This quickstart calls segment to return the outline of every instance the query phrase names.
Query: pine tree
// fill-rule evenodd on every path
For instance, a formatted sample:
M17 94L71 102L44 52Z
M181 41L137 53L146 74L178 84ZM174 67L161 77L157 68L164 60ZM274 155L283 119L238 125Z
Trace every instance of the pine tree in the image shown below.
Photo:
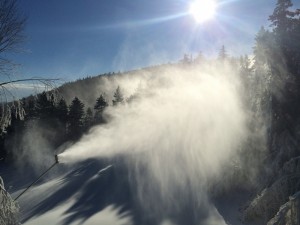
M300 73L300 44L299 40L300 34L300 10L292 11L290 9L293 5L291 0L278 0L276 7L273 13L269 18L271 22L271 26L273 27L273 32L276 39L276 43L278 46L282 55L282 65L279 65L285 67L293 76ZM300 80L299 75L295 77L298 81L296 82L300 84Z
M269 65L271 56L272 56L272 50L273 50L275 45L276 45L274 37L274 35L268 31L263 27L261 27L255 38L255 45L253 50L254 54L254 65L255 69L260 69L265 67Z
M299 40L300 32L300 26L299 11L291 11L292 4L291 0L278 0L272 15L270 15L271 27L273 28L271 32L261 29L256 38L256 44L254 48L255 60L254 66L255 68L255 77L260 78L262 82L256 82L261 85L260 89L265 91L265 98L261 102L265 110L269 115L270 126L269 139L269 146L272 151L276 151L277 145L279 145L277 138L280 133L288 131L293 135L293 121L297 121L299 116L300 110L299 104L300 96L300 44Z
M42 119L43 120L47 120L56 116L54 114L55 110L55 104L53 98L51 97L51 93L41 92L43 93L39 94L35 105L38 118Z
M94 107L95 110L102 112L108 105L108 104L104 96L105 96L105 94L101 94L99 98L97 98L96 103Z
M85 130L89 129L93 124L94 120L93 112L91 108L89 107L88 107L85 114L84 123Z
M274 35L263 27L261 27L255 38L255 45L253 49L254 55L254 62L253 66L254 74L253 80L251 82L252 87L255 98L264 98L263 104L264 104L263 108L268 111L270 109L268 101L270 101L271 97L271 83L273 79L271 72L271 64L275 64L275 58L279 58L278 54L278 50L274 36Z
M84 109L84 104L76 97L75 97L72 102L69 108L69 114L68 118L69 124L69 134L71 139L75 139L79 138L83 131L83 127Z
M56 107L56 117L58 122L57 129L56 128L57 133L60 133L57 136L58 142L62 142L66 138L68 122L68 107L66 101L62 98L58 103Z
M105 94L101 94L99 98L97 98L96 103L94 107L95 111L95 122L98 123L103 123L104 121L103 115L103 111L104 111L107 106L108 108L108 104L104 96L105 96Z
M228 58L227 50L226 50L224 45L223 44L220 50L218 55L218 59L223 62Z
M124 102L124 96L120 88L120 86L118 86L115 92L113 97L115 98L112 100L114 106L121 104Z
M66 101L62 98L59 102L56 107L56 112L57 118L61 123L66 124L68 120L68 107Z
M248 56L249 55L245 55L240 57L240 63L239 61L240 68L239 72L241 76L242 81L244 82L244 87L245 85L246 90L249 90L250 80L251 82L253 69L251 65L251 61Z
M291 23L291 19L295 14L287 9L293 6L291 0L278 0L275 8L272 15L269 16L269 20L271 21L271 25L272 27L273 25L275 34L279 35L280 36L284 35L290 30L292 25Z
M24 105L24 109L26 113L26 119L32 119L37 118L36 104L36 100L35 96L31 95L29 97L25 98Z

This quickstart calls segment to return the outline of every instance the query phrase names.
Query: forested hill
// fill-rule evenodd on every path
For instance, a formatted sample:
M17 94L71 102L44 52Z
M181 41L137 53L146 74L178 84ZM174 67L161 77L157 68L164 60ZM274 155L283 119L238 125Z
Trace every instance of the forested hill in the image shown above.
M71 82L65 83L57 89L58 98L60 96L64 98L69 105L75 96L76 96L85 103L86 107L94 107L95 101L101 94L105 94L108 101L111 101L113 98L113 94L116 89L119 85L123 84L127 88L123 88L124 94L127 96L133 93L138 86L137 82L138 78L144 79L146 74L155 73L159 73L159 71L171 65L161 65L126 72L110 73L103 74L96 76L90 76Z

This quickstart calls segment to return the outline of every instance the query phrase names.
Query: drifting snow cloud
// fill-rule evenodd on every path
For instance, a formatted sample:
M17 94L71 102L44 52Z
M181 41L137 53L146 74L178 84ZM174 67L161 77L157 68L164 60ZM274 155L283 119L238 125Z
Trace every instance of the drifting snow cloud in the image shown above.
M127 155L133 184L136 184L138 196L145 208L149 208L152 212L160 209L180 211L180 207L191 195L197 206L208 205L207 192L208 184L219 177L225 165L229 163L239 150L246 136L246 122L247 116L242 106L239 91L239 80L232 70L224 68L222 72L209 68L201 68L196 67L188 69L176 68L167 68L161 71L153 72L147 76L134 77L139 80L141 88L137 91L135 100L131 103L109 108L106 112L112 119L107 125L95 127L77 143L60 155L60 161L79 161L87 158L102 157L112 157L116 155ZM209 217L210 208L202 210L203 218ZM158 199L160 207L157 207ZM127 86L119 85L124 88Z

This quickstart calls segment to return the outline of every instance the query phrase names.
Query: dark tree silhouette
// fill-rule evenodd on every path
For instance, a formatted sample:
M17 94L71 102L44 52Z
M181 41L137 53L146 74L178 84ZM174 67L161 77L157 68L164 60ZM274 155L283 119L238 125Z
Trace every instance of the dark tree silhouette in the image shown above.
M79 138L83 131L84 108L84 104L76 97L75 97L72 102L70 106L68 119L69 123L69 129L68 127L70 138L74 140L75 139Z
M274 32L277 34L282 35L289 31L290 30L292 25L291 22L291 18L294 17L295 13L290 11L289 12L289 8L293 6L291 0L278 0L275 8L272 15L269 16L269 20L271 21L271 26L275 27L274 28Z
M96 103L94 107L95 110L100 111L102 112L108 105L108 104L104 96L104 94L101 94L99 98L97 98Z
M280 66L285 66L289 73L294 75L300 72L300 44L299 40L300 36L300 10L292 11L290 9L293 5L290 0L278 0L276 7L273 13L269 18L271 22L271 27L273 27L273 33L275 37L277 45L282 55L282 61ZM295 78L299 81L299 75Z
M56 107L56 112L57 118L61 123L66 124L67 124L68 116L68 107L66 101L62 98L58 103Z
M105 94L101 94L99 98L97 98L96 103L94 107L95 111L95 122L98 123L102 123L104 122L103 113L103 112L108 105L108 103L105 98Z
M85 130L87 130L93 125L94 121L94 117L92 109L89 107L88 107L85 114L84 120L84 124Z
M31 95L27 97L22 99L23 107L26 113L25 118L26 119L32 119L37 118L36 105L36 96Z
M36 110L39 118L45 120L55 117L55 103L53 97L54 96L50 94L52 93L46 92L42 92L42 93L38 95L36 103Z
M58 134L56 138L58 139L58 144L61 144L66 138L67 133L68 117L68 107L66 102L62 97L56 106L55 115L56 113L56 118L58 122L57 126L57 130L56 128Z

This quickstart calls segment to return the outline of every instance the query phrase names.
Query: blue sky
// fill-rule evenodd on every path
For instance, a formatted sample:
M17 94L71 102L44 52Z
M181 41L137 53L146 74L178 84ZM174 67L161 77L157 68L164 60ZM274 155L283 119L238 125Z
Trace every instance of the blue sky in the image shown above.
M187 14L190 0L57 0L20 0L20 8L28 18L25 32L27 39L23 46L24 52L9 56L14 61L21 64L18 73L20 77L36 77L59 78L66 80L74 80L81 77L92 76L108 72L124 71L145 66L178 61L186 53L192 53L196 54L200 51L208 57L215 55L224 43L230 55L251 54L255 35L261 26L268 24L268 16L272 13L277 0L221 0L217 1L218 6L215 18L202 24L196 24L195 20ZM299 2L294 1L294 5L299 8Z

